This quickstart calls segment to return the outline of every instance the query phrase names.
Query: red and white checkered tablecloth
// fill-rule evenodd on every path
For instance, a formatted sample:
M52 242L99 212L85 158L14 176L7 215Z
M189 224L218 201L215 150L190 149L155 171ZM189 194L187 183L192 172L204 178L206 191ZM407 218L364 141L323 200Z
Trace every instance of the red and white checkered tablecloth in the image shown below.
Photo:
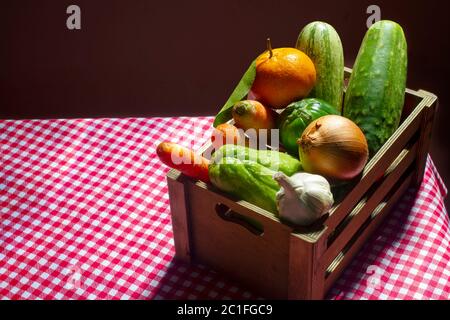
M258 298L248 290L203 266L184 265L173 260L174 248L168 194L165 175L168 169L157 160L154 149L161 140L169 140L197 149L209 138L212 117L182 118L40 120L0 121L0 298L5 299L134 299L200 298L229 299ZM424 179L419 191L410 189L387 220L359 253L329 294L329 299L450 299L450 221L442 201L447 191L429 157Z

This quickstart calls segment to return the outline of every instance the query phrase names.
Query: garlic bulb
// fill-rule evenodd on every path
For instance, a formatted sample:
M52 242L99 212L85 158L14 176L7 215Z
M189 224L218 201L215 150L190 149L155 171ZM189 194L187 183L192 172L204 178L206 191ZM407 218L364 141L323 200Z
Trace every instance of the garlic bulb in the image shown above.
M281 172L276 172L273 177L281 187L276 195L276 199L279 213L282 218L291 223L302 226L306 226L311 224L330 210L334 202L328 181L323 176L301 172L295 174L290 177Z

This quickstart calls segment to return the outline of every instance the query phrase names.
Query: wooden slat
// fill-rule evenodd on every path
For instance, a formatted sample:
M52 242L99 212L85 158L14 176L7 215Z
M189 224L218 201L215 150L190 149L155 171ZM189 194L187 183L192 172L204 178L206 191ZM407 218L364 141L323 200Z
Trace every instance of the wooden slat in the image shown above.
M327 228L325 225L317 226L317 230L303 229L305 230L293 229L291 226L281 223L280 219L272 213L244 200L239 200L228 194L208 185L201 181L195 181L194 184L198 187L215 193L223 204L227 205L232 210L248 218L255 220L260 223L269 230L280 228L288 232L293 232L299 237L308 242L315 243L321 241L323 235L325 235ZM326 241L322 241L322 245L318 247L322 249L322 253L325 249Z
M413 177L413 172L403 180L403 182L397 190L387 201L380 204L375 210L373 214L374 215L373 219L370 223L351 246L351 247L340 253L330 265L326 272L328 276L325 281L325 294L342 273L347 265L351 262L351 260L376 229L399 199L411 184Z
M426 101L422 100L419 104L376 154L369 162L364 169L361 179L348 194L342 202L331 210L329 218L323 223L328 226L328 232L333 231L335 227L339 224L352 209L376 180L379 177L381 177L388 167L409 141L414 134L420 129L422 112L426 105Z
M325 270L350 240L367 219L367 218L388 193L402 175L415 160L417 151L418 143L417 143L409 150L404 150L397 158L387 170L388 174L383 181L368 198L363 198L352 211L350 214L351 220L333 242L331 246L327 249L320 263L321 267Z
M426 104L426 105L430 107L435 104L436 101L437 103L438 97L434 94L432 93L422 89L419 89L416 93L422 97L427 99Z
M418 98L423 99L424 97L424 95L420 93L420 89L419 91L417 91L410 89L406 88L405 91L406 93L414 96Z
M197 152L197 154L199 154L208 159L210 159L213 151L214 151L214 148L211 142L212 141L209 141L201 147Z
M437 97L433 94L430 93L423 90L419 90L420 93L424 95L428 106L424 110L421 128L422 128L419 140L419 146L417 154L417 166L416 175L414 179L415 186L419 186L421 184L426 164L427 156L430 146L432 130L433 126L433 122L437 105Z
M243 216L254 220L262 225L264 229L264 234L270 234L274 230L282 230L286 232L292 232L292 228L279 222L281 221L273 214L255 205L243 200L238 200L232 196L213 187L201 181L188 181L193 192L200 192L208 200L213 194L214 199L217 203L221 203L229 207L233 211Z
M168 172L167 177L170 205L175 248L176 252L176 257L182 261L188 263L191 261L190 232L188 217L188 204L185 186L187 178L182 175L179 171L173 169Z

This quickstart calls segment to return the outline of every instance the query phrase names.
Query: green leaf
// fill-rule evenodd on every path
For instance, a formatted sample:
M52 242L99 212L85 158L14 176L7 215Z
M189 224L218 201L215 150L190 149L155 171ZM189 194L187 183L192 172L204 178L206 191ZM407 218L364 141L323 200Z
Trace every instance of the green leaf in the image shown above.
M240 81L227 101L216 116L213 125L215 127L227 121L233 117L231 113L233 105L247 96L253 84L255 78L256 72L256 60L254 60L244 74Z

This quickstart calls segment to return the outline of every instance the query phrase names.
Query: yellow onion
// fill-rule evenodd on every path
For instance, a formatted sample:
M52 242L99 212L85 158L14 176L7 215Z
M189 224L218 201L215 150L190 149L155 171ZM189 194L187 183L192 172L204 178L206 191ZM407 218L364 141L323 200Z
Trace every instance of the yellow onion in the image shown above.
M368 159L368 147L366 139L360 128L353 122L345 117L334 115L326 115L315 120L308 125L297 142L299 146L299 156L305 171L311 173L318 174L330 179L347 180L354 178L362 171Z

